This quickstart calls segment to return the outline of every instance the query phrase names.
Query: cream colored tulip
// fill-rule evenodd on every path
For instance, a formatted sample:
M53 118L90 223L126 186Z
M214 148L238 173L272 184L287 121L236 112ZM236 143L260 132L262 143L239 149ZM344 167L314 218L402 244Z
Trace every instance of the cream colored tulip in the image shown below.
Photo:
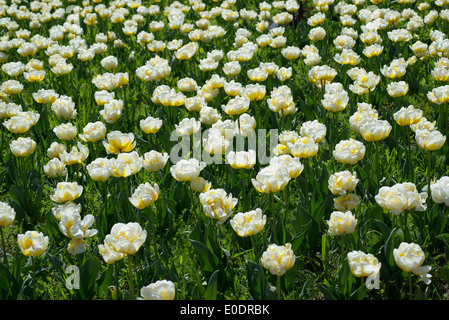
M290 243L286 243L284 246L274 244L270 244L267 249L263 254L260 261L265 268L268 269L271 274L278 276L284 275L286 271L290 269L294 266L296 258Z
M18 246L24 256L35 257L42 255L46 251L48 246L49 240L48 236L44 236L43 232L32 231L28 231L23 234L18 234L17 238Z

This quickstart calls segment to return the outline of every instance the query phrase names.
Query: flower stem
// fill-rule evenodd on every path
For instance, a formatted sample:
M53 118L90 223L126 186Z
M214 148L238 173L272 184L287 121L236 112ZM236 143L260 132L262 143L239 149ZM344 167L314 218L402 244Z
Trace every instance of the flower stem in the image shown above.
M431 175L431 151L429 150L427 151L428 155L428 164L427 181L427 189L428 197L427 197L429 213L430 211L430 193Z
M155 254L157 254L157 250L155 242L156 233L154 221L154 213L150 205L148 208L150 215L150 221L152 230L151 245L153 247Z
M309 187L308 183L309 175L309 158L306 158L305 161L305 201L306 209L309 209Z
M107 182L106 180L103 184L103 188L104 204L104 219L108 220L107 219L107 210L108 212L107 204L108 186ZM116 218L116 222L117 224L118 220L116 209L115 211Z
M242 169L242 175L243 193L243 197L247 197L246 184L246 170L244 169ZM243 211L246 212L248 211L248 207L247 205L249 200L248 198L248 201L243 201Z
M378 142L374 142L375 148L375 154L376 152L375 159L375 170L380 171L379 164L379 151Z
M34 257L31 257L32 266L33 282L33 300L36 300L36 279L35 264Z
M128 255L128 269L129 283L131 295L131 300L135 300L134 283L133 279L132 264L132 255Z
M250 239L252 247L254 262L258 262L256 246L255 245L254 236L250 236Z
M4 237L3 232L3 227L0 227L0 232L2 244L3 253L5 266L8 267L8 263L6 249Z
M114 269L115 275L114 279L116 292L116 297L115 297L116 299L119 295L119 275L117 263L114 263ZM114 297L113 298L114 300Z
M273 242L277 243L276 227L275 220L275 210L274 197L273 193L270 193L270 201L272 214L271 219L272 223L273 237Z
M404 240L405 242L409 242L410 241L409 237L408 226L408 216L409 212L407 211L406 210L403 214L403 224Z
M364 277L361 277L361 286L360 299L363 300L365 296L365 287L366 285Z
M278 276L277 277L277 299L280 300L281 300L281 283L280 278L282 277Z
M413 296L412 283L412 274L410 271L408 275L409 289L409 299L412 300L413 300Z

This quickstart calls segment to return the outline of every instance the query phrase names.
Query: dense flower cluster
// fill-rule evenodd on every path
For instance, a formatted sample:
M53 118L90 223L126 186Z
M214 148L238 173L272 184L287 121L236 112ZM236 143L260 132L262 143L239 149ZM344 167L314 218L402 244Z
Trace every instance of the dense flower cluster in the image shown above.
M439 245L447 231L443 210L449 203L449 180L446 165L449 93L449 38L443 30L449 23L448 1L399 0L388 6L381 0L298 0L272 1L203 0L16 1L0 1L0 97L2 201L0 205L0 231L17 226L16 247L33 262L51 248L51 265L60 266L57 255L69 252L64 264L74 257L85 263L88 254L100 256L105 264L121 269L120 260L127 258L129 277L125 286L135 299L134 280L139 279L141 300L171 300L178 296L202 298L220 281L220 286L231 278L225 271L241 254L278 277L278 297L290 290L292 276L281 290L280 277L304 266L295 259L305 252L310 255L320 240L323 263L334 243L342 244L337 271L340 282L348 265L353 276L380 280L382 261L395 261L400 270L419 275L425 284L430 284L432 266L422 266L425 256L419 244ZM199 259L189 258L195 266L194 276L174 272L184 260L172 256L181 237L187 235ZM368 248L370 227L392 246L401 237L399 248L374 251L381 246ZM11 267L2 233L4 270L20 270ZM265 281L260 270L248 265L246 278L251 286L255 271ZM198 270L204 272L211 284L205 289ZM113 299L119 290L118 278L110 294ZM410 212L424 212L409 223ZM114 276L105 272L100 281L107 281ZM217 268L219 280L210 276ZM235 269L235 279L245 268ZM338 280L324 280L330 287ZM432 227L432 233L419 229ZM132 265L134 255L140 262Z

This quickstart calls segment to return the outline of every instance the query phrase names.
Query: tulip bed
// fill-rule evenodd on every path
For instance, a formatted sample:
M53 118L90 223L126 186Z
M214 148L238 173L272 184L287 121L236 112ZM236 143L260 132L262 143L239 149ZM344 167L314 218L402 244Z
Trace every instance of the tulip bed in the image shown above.
M229 300L326 300L446 299L449 279L449 227L447 221L449 201L449 167L447 142L449 90L449 1L321 0L254 1L216 0L147 1L135 0L37 1L0 3L0 90L0 228L1 232L0 293L1 300L120 300L124 299Z

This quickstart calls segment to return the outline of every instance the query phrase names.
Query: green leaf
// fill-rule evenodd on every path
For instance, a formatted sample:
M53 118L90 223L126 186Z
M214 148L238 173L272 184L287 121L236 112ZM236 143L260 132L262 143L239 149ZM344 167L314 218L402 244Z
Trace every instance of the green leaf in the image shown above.
M295 217L295 223L296 229L299 234L304 233L306 239L308 244L309 249L314 247L318 240L320 235L320 228L318 224L308 211L300 205L298 205ZM296 241L300 240L298 237ZM293 238L295 238L299 235L297 235Z
M384 252L385 258L389 265L391 267L395 265L394 257L393 256L393 252L395 245L395 236L396 232L400 229L397 227L391 231L389 236L387 240L386 241L384 248Z
M47 253L47 257L55 270L62 280L66 278L65 270L64 272L63 266L63 262L57 257L51 254Z
M195 240L191 239L189 239L189 240L193 247L197 255L197 257L202 268L205 272L209 272L210 273L214 272L219 264L219 260L217 256L207 247L203 244Z
M385 240L390 236L391 230L385 223L379 220L375 219L375 224L378 228L378 229L381 233L383 236L383 237Z
M292 250L297 251L301 246L303 241L304 241L307 231L305 230L295 235L290 242L292 246ZM310 223L312 223L311 221Z
M9 284L11 277L9 270L7 269L3 263L0 263L0 290L7 292L9 291Z
M206 300L216 300L217 296L217 290L218 286L217 275L220 271L221 270L216 270L211 276L209 279L204 298Z
M338 300L338 294L335 289L330 286L331 285L323 284L318 284L318 288L323 295L325 300Z
M109 265L107 269L103 272L98 280L98 286L97 290L99 298L100 297L106 297L108 293L108 289L111 284L113 280L113 265Z
M326 166L324 165L323 165L321 174L319 179L318 180L318 188L317 188L321 196L324 198L324 196L329 192L328 187L329 173Z
M267 281L266 280L265 275L261 267L257 264L251 261L247 261L246 271L246 275L248 283L248 289L252 299L256 300L260 300L264 299L265 295L265 289L267 285Z
M82 266L80 270L80 289L85 300L92 300L95 295L95 286L97 282L97 277L99 273L101 267L101 263L97 257L92 257L85 262Z
M437 235L436 238L440 240L444 243L445 251L445 255L447 260L449 257L449 234L447 233L442 233L444 234Z
M201 294L201 289L198 284L195 284L194 288L192 289L191 296L193 300L202 300L203 298Z

